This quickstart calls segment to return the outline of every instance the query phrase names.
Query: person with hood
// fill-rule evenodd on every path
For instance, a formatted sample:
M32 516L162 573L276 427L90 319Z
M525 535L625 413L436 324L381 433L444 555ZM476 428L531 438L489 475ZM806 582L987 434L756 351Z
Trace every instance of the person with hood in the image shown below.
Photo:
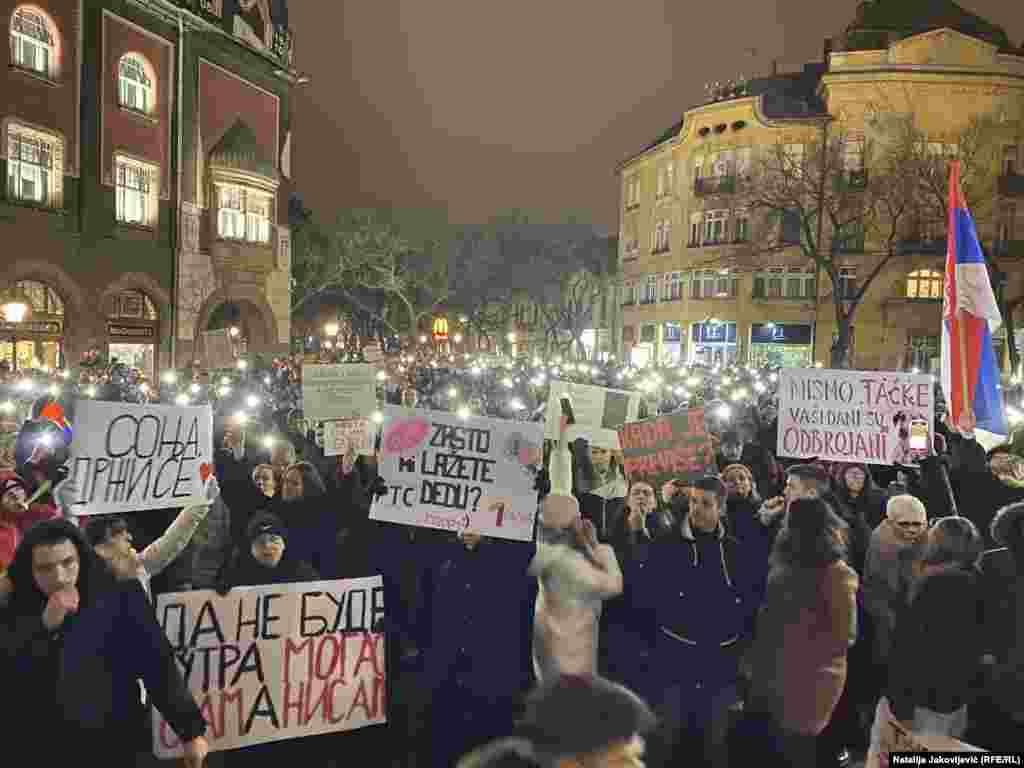
M707 476L697 481L691 490L688 512L676 534L649 542L625 567L628 598L634 607L637 638L645 644L650 661L647 680L638 690L653 703L661 722L653 750L659 765L685 764L688 755L703 755L711 766L727 765L726 737L730 711L738 701L739 661L752 635L763 578L746 545L728 534L721 517L726 501L726 487L717 477Z
M183 744L186 766L200 768L207 753L206 723L181 674L171 648L138 581L117 582L91 550L79 529L66 519L42 521L27 532L8 571L14 589L7 606L0 611L0 674L9 693L0 705L0 717L7 731L39 751L47 765L77 764L83 756L100 759L105 766L135 767L142 734L146 733L138 684L143 681L152 701Z
M544 499L538 523L540 527L536 552L527 572L539 582L535 613L533 654L535 674L538 680L547 680L562 674L595 674L597 670L600 620L603 602L623 592L623 577L613 547L599 542L595 524L581 517L579 501L571 495L571 461L566 439L567 419L563 416L561 438L551 452L550 469L551 493Z
M627 688L600 677L584 676L560 676L541 683L527 696L524 716L511 735L481 747L458 762L457 768L644 768L644 736L654 728L656 719L649 706Z
M837 479L837 497L847 509L865 522L869 529L869 534L880 524L885 514L886 497L883 491L878 489L867 466L862 463L846 464L840 469Z

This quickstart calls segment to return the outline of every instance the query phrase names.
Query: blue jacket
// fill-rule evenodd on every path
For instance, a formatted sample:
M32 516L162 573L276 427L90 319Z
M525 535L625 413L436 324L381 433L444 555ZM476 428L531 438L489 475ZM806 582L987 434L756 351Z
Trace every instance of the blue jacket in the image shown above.
M526 573L535 551L535 544L485 539L471 552L459 541L446 542L436 547L437 561L426 571L423 588L423 601L417 636L423 659L424 685L429 691L454 686L475 698L510 701L522 694L530 683L530 652L535 583Z
M751 638L760 601L763 578L755 557L751 557L748 547L726 533L722 523L713 534L694 534L688 520L684 518L677 534L661 538L641 547L624 569L629 599L634 606L633 621L650 662L651 683L662 688L674 684L690 686L708 695L737 680L739 657Z

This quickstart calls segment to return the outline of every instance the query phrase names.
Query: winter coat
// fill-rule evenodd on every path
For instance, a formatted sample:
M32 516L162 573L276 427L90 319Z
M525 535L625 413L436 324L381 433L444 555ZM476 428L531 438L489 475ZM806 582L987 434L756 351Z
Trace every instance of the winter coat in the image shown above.
M183 509L161 537L143 549L138 558L138 578L147 596L152 599L151 580L165 570L187 547L199 526L206 517L209 510L209 505L197 505Z
M843 500L841 496L835 493L826 493L822 498L829 503L833 510L847 525L847 561L860 577L863 573L872 532L858 509L849 507Z
M235 558L220 576L217 589L221 594L225 594L235 587L295 583L319 580L319 575L309 563L290 556L290 534L284 555L276 567L268 567L255 560L249 548L236 550ZM225 753L225 765L229 768L270 768L290 763L303 764L328 750L328 746L338 747L336 735L331 734L259 744L232 750Z
M607 544L599 544L593 554L593 560L574 544L572 531L556 531L541 527L535 555L529 566L529 575L537 577L538 585L535 612L533 653L535 674L540 681L561 674L596 674L600 623L603 602L623 593L623 577L613 548ZM564 438L553 448L550 460L550 474L552 494L567 495L572 485L571 462L567 445Z
M985 601L984 620L984 653L992 654L1001 663L1007 663L1016 641L1016 616L1017 592L1020 586L1014 559L1010 550L1006 547L985 552L979 565L982 582L982 592Z
M432 690L454 681L469 694L486 698L516 698L530 683L530 633L533 609L531 586L527 577L527 569L536 549L535 544L484 539L471 551L456 539L435 548L438 559L425 573L423 594L424 598L416 633L424 670L424 684Z
M890 650L892 633L895 627L896 618L908 600L910 586L913 580L912 567L923 545L923 536L913 543L907 543L898 537L893 525L887 520L876 528L872 535L866 560L863 579L863 599L865 608L872 618L876 647L876 656L879 661L887 660Z
M748 545L726 534L723 523L711 534L695 533L686 518L680 522L678 534L653 541L625 566L629 601L635 606L637 635L649 657L648 678L641 686L640 694L654 700L669 685L682 685L702 700L737 680L739 660L752 635L762 581Z
M870 471L865 464L849 464L842 469L837 480L838 489L836 495L849 512L858 516L868 527L868 536L881 522L885 517L887 500L884 492L877 487ZM859 468L865 473L864 485L860 493L855 497L850 494L845 481L845 473L851 468Z
M951 478L960 514L973 522L983 536L986 548L995 548L1000 545L991 538L990 525L997 511L1007 505L1024 500L1024 488L1012 487L1003 482L992 473L988 466L988 458L984 450L976 441L962 439L954 443L953 472Z
M81 607L55 631L46 630L41 620L44 599L23 601L16 596L0 616L0 670L9 694L0 705L0 716L8 732L46 751L46 762L56 764L84 756L104 755L108 765L120 764L111 752L126 758L142 746L126 734L143 733L144 715L139 694L139 679L143 681L150 699L181 739L187 741L205 733L206 724L181 675L171 649L139 583L132 581L114 583L111 577L101 575L104 567L83 562L81 568L94 570L93 589L83 595Z
M593 523L597 531L599 542L610 543L625 514L625 497L628 489L620 468L616 465L611 466L605 478L599 478L590 458L589 445L585 439L580 438L575 440L570 451L572 459L571 483L568 487L578 500L582 517ZM563 458L558 470L552 468L552 472L559 471L565 466ZM552 454L552 458L559 452L556 446Z
M971 703L977 692L980 670L979 663L984 645L984 616L980 577L977 570L953 567L923 577L912 600L898 615L894 634L886 694L897 720L912 721L914 708L920 707L944 714L950 714Z
M776 564L769 575L766 599L757 622L757 634L751 658L753 669L747 709L754 713L770 715L784 730L811 735L819 735L829 721L844 687L847 669L847 650L855 630L857 575L845 562L837 561L827 566L818 568L802 568Z

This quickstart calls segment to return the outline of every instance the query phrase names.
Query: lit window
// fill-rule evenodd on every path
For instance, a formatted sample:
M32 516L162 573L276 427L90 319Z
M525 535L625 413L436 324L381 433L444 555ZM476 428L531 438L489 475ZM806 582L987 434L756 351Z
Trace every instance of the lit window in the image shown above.
M154 104L153 91L153 83L148 73L148 68L144 60L136 54L127 54L121 58L119 65L119 102L122 107L148 114L152 109Z
M12 18L11 29L11 38L12 60L15 66L49 76L54 62L55 41L51 27L46 18L37 11L24 7L16 10Z
M735 242L740 243L748 242L750 238L750 226L749 215L747 211L741 209L734 212L734 236Z
M156 168L121 157L116 159L116 212L117 220L124 223L146 226L155 224L158 205L156 195Z
M932 299L937 300L943 298L944 278L942 273L934 270L923 269L911 272L908 276L907 283L907 297L914 299Z
M707 211L704 216L704 222L705 226L704 239L704 244L715 244L723 242L725 238L726 219L729 211L719 210L717 211Z
M12 126L8 135L7 167L8 171L8 195L15 199L45 205L52 204L53 167L53 144L42 137L28 132L23 132Z
M271 196L240 187L224 185L219 187L218 230L219 237L258 243L266 243L270 241Z

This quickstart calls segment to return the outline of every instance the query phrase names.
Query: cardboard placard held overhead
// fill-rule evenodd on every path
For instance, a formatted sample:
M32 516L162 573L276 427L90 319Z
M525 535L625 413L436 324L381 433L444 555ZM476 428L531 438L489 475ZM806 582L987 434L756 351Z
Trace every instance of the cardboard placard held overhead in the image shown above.
M210 406L165 406L77 400L74 413L74 439L71 444L69 465L70 475L76 481L79 495L71 511L78 515L112 514L189 506L202 502L204 483L213 471L212 414Z
M354 579L237 587L222 597L211 589L159 594L156 605L157 617L170 644L186 684L196 700L209 726L205 735L213 752L265 743L351 730L386 722L385 703L386 678L384 636L373 630L384 615L384 593L381 576ZM181 757L181 744L159 712L153 708L153 753L159 758Z
M452 413L385 406L378 471L389 492L374 501L369 518L420 527L457 531L468 529L487 536L524 541L532 541L537 508L536 469L543 459L543 434L541 424L474 417L465 420Z
M694 482L715 468L715 453L705 426L704 409L691 409L660 416L654 419L628 423L620 430L625 472L630 481L643 481L649 483L657 492L665 482L673 479Z
M638 393L561 381L551 381L545 421L545 439L556 440L560 438L561 398L568 397L572 406L576 423L569 428L567 436L570 442L581 437L587 440L592 446L613 450L620 449L619 428L628 422L638 421L641 397Z
M372 365L360 363L342 364L302 365L302 408L304 418L314 422L320 421L368 418L376 408L376 371Z
M934 381L931 375L899 372L784 368L780 371L777 456L792 458L817 458L825 461L889 465L914 463L931 445L934 416ZM920 425L925 429L924 439L915 449L911 427Z
M375 424L369 419L330 420L324 423L324 456L334 456L345 455L350 448L354 449L357 455L372 456L374 452L374 439L376 435Z

